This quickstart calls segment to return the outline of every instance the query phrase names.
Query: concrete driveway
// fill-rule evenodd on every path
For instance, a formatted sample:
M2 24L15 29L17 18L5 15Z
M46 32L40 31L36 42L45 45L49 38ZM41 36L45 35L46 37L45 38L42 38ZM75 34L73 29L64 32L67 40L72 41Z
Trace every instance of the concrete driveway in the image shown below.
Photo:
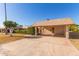
M2 55L6 55L21 56L54 56L52 55L57 56L67 56L71 55L69 56L75 55L73 56L78 55L79 55L79 51L74 47L68 39L57 37L43 36L42 37L34 38L26 37L25 39L14 41L9 43L3 44L0 46L1 47L0 52Z

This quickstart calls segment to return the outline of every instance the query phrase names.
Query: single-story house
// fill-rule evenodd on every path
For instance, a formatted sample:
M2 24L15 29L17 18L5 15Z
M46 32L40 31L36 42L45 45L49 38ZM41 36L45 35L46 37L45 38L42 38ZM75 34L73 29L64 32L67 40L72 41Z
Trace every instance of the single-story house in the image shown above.
M5 27L4 26L0 26L0 32L4 32L5 28L4 30Z
M46 35L59 36L63 36L67 38L69 38L69 30L68 26L74 24L75 24L72 20L71 18L63 18L59 19L54 19L46 20L34 23L32 26L35 27L35 35Z

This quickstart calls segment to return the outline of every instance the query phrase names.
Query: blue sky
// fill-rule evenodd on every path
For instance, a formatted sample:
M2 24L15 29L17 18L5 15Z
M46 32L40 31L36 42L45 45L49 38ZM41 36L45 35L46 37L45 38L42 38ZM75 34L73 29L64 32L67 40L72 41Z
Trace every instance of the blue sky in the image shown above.
M46 20L44 19L50 18L48 19L59 18L72 18L75 23L79 24L79 4L76 3L76 4L71 3L73 4L64 3L63 4L61 3L38 3L40 4L36 3L38 4L34 3L36 4L32 3L24 3L26 4L22 3L18 3L14 4L15 3L11 4L12 3L8 4L7 5L7 12L8 20L12 20L17 22L18 23L22 25L31 25L36 22L39 21ZM4 4L0 4L0 25L1 27L4 20Z

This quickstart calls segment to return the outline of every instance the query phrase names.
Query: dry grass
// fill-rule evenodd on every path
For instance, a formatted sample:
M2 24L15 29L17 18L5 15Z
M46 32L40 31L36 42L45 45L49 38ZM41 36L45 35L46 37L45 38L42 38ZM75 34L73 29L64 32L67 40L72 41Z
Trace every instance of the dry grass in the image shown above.
M7 43L12 41L19 40L23 38L24 38L24 34L13 34L13 36L11 37L8 35L6 35L2 33L0 33L0 44L5 43Z
M70 39L71 43L78 49L79 49L79 39Z

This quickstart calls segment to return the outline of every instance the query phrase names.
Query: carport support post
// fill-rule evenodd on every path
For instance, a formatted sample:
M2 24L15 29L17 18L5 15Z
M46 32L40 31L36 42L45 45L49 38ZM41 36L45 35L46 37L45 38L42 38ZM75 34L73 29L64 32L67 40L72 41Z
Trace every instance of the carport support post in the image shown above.
M69 39L69 29L67 24L66 26L66 32L65 36L66 34L66 39Z
M35 27L35 35L37 35L37 27Z

